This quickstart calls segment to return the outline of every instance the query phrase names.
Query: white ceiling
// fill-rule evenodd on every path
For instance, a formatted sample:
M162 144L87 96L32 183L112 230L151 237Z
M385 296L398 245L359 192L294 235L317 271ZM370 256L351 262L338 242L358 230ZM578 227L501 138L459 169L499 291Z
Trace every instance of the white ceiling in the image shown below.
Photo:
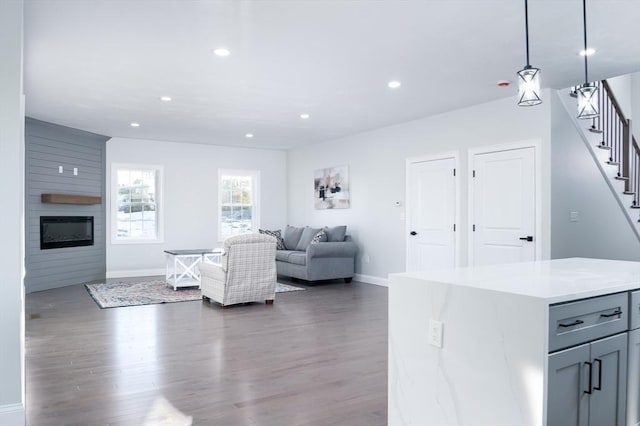
M366 131L508 96L515 94L515 86L502 90L495 85L499 79L514 80L515 72L525 66L523 1L515 0L378 0L219 1L193 0L25 0L25 87L27 116L111 136L285 149ZM582 58L577 55L582 45L581 0L529 0L531 64L543 69L543 87L563 88L582 82ZM589 59L592 79L610 77L640 70L640 0L588 0L589 44L599 51ZM210 52L221 45L233 52L224 59ZM402 81L401 89L389 90L386 83L393 78ZM165 94L174 99L166 104L158 99ZM312 115L308 121L298 118L303 111ZM129 126L132 120L142 125L136 129ZM256 135L252 140L244 137L247 131Z

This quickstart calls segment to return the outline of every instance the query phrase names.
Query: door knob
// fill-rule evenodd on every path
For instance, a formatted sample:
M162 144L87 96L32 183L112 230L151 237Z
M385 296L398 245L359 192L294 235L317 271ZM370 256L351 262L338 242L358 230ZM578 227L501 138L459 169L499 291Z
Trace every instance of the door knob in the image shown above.
M533 236L527 236L525 237L521 237L518 239L525 241L532 242L533 240Z
M410 235L414 236L418 234L416 233L418 232L412 231L411 230Z

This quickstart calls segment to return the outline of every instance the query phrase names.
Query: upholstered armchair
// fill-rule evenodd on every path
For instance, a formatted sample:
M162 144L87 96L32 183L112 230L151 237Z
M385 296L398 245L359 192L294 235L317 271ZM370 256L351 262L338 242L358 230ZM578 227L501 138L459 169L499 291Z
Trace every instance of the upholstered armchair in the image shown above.
M203 299L209 299L220 303L223 307L234 304L259 301L263 300L268 304L273 303L275 297L276 279L276 266L275 262L276 238L267 235L257 234L246 234L228 238L224 242L223 248L224 252L219 264L203 262L198 265L201 277L201 289Z

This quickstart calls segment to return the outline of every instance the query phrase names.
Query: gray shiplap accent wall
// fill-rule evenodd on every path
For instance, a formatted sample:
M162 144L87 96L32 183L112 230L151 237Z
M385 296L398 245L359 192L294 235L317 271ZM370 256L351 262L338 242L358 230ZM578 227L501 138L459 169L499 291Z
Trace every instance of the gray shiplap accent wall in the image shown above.
M25 129L25 208L25 262L26 268L25 289L27 293L105 278L106 272L106 219L105 210L106 142L109 137L27 118ZM40 216L94 216L94 246L89 246L40 250L40 239L39 220ZM41 193L51 193L102 196L103 203L99 205L42 204ZM78 176L73 175L73 167L78 167ZM64 166L64 171L61 175L58 171L58 166Z

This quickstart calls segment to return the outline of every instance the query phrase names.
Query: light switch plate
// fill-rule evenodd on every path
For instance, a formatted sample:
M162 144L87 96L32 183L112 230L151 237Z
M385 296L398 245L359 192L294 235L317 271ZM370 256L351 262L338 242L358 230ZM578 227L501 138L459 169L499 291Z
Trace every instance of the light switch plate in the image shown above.
M73 168L73 175L76 176L78 175L78 168Z
M58 173L63 173L64 169L63 170L63 166L59 166L58 169Z
M579 220L579 212L577 211L571 211L570 214L570 221L573 222L578 222Z
M428 343L433 346L440 348L442 348L443 344L443 322L431 319L429 320L428 335Z

